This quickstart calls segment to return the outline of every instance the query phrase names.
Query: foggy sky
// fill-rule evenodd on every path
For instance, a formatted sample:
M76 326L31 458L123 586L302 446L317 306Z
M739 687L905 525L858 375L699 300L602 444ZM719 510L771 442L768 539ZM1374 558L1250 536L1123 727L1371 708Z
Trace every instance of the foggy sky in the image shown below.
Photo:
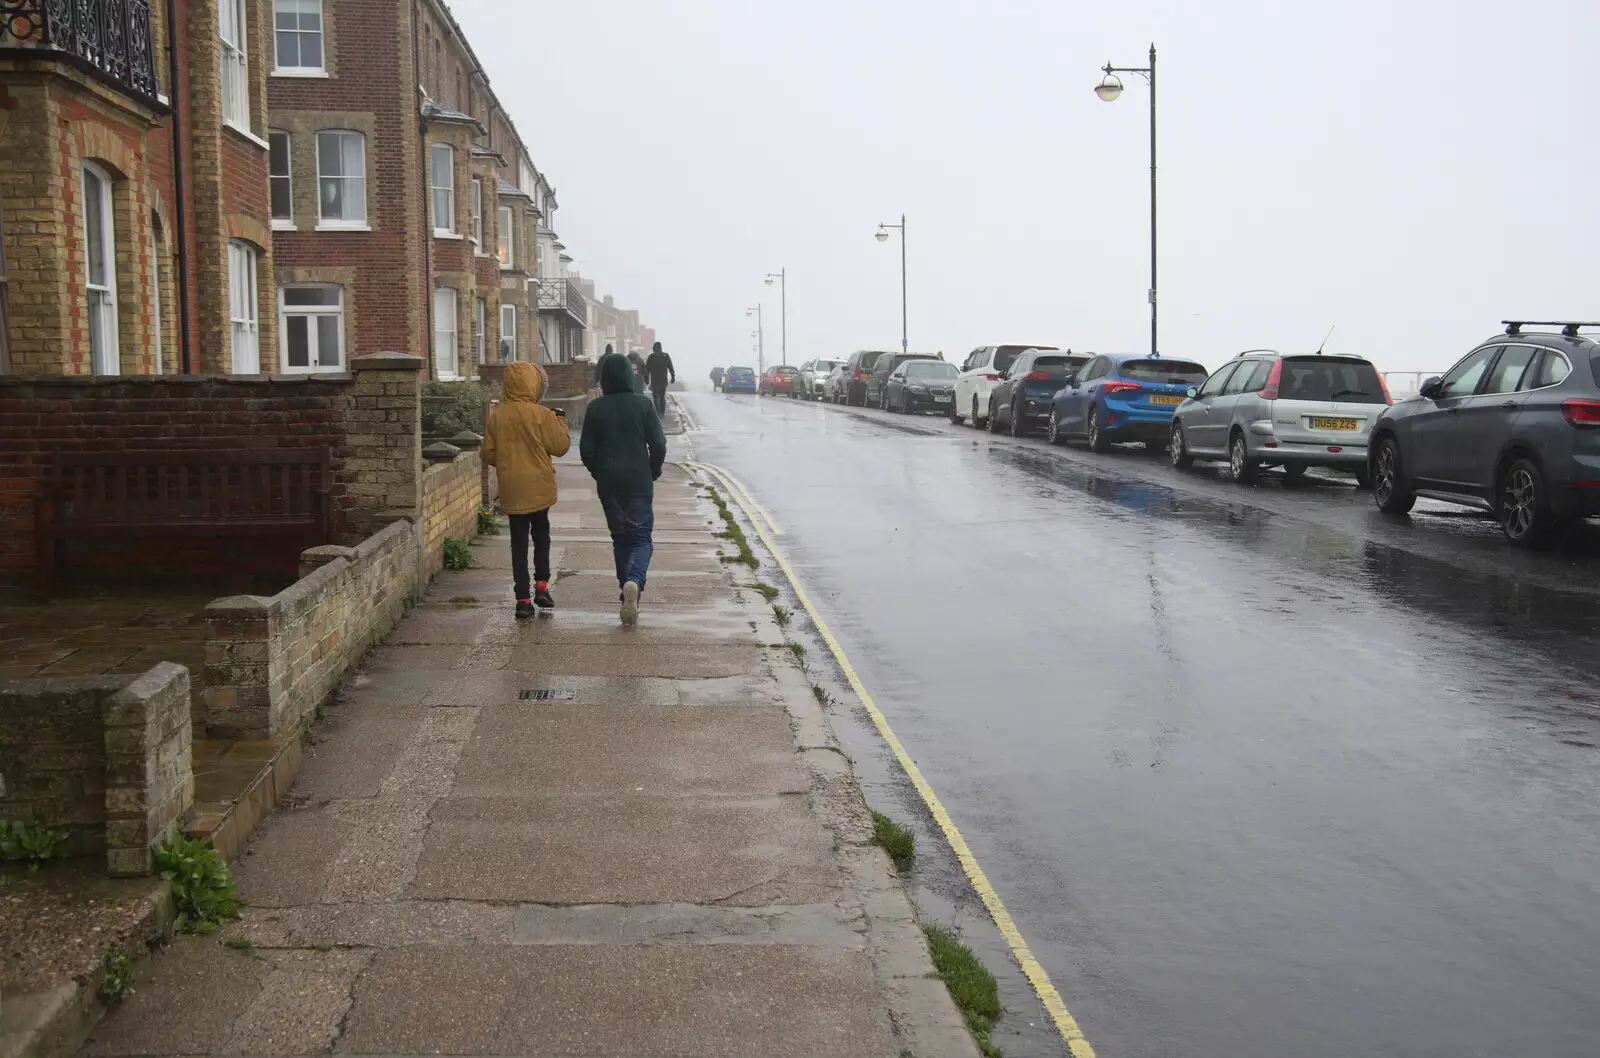
M874 241L877 224L908 214L910 348L959 359L977 345L1014 340L1105 352L1148 348L1148 88L1134 75L1110 105L1092 94L1103 64L1143 65L1151 41L1158 46L1162 352L1215 366L1246 347L1309 351L1337 324L1329 350L1365 354L1385 369L1444 369L1508 316L1600 318L1595 266L1600 163L1595 44L1600 38L1600 5L1591 0L1507 2L1165 3L699 0L453 0L452 7L561 202L555 225L579 269L647 321L693 379L715 364L755 363L748 306L765 305L768 364L779 362L779 294L762 275L788 268L788 362L900 344L899 243Z

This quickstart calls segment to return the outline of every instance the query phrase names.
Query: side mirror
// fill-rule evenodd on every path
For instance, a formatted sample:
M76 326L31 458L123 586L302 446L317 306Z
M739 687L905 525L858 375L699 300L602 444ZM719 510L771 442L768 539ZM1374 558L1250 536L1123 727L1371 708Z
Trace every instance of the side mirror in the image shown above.
M1197 397L1198 393L1198 388L1192 386L1187 388L1186 395L1189 399L1193 399Z
M1424 381L1420 389L1420 395L1431 400L1437 400L1440 393L1442 384L1442 379L1436 376L1428 378Z

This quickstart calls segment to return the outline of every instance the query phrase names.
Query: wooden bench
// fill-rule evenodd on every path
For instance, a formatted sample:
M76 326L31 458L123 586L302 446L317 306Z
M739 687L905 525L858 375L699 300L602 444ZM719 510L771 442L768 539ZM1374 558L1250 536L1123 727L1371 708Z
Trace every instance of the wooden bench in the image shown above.
M35 529L40 571L52 581L58 572L61 545L67 541L100 538L220 537L296 538L308 546L329 542L331 530L328 494L331 478L328 448L229 450L178 450L54 453L48 480L37 499Z

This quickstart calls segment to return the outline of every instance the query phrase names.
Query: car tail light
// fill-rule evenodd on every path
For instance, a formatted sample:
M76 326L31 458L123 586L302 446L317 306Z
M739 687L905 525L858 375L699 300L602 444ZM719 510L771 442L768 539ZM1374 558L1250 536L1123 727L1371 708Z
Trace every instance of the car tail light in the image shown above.
M1378 378L1383 395L1385 399L1385 403L1392 406L1394 402L1387 385L1386 380L1383 375L1379 374Z
M854 381L861 381L863 377L862 371L858 366L854 370Z
M1259 394L1260 399L1267 400L1275 400L1279 399L1282 368L1282 358L1274 359L1272 368L1265 385L1261 390Z
M1025 377L1026 381L1043 382L1047 382L1051 380L1052 376L1049 372L1041 371L1033 371L1028 373Z
M997 373L985 373L985 379L991 381L996 381L1000 379L1001 375Z
M1583 428L1600 428L1600 401L1594 400L1573 399L1562 402L1562 413L1567 422L1573 426Z
M1142 388L1141 384L1125 381L1112 381L1102 385L1101 392L1108 394L1140 392Z

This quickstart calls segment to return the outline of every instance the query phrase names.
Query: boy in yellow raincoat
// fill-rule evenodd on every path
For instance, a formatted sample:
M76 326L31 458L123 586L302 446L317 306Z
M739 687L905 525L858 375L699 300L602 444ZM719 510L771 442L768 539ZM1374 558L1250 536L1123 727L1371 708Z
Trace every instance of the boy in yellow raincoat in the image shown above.
M566 454L570 446L570 433L563 417L538 403L546 384L545 374L533 364L517 361L507 365L503 378L504 402L489 416L481 449L483 461L497 470L500 508L509 516L517 618L533 616L537 607L551 609L555 605L549 591L551 534L548 509L558 500L552 458ZM534 576L531 593L528 559L530 535L534 546Z

